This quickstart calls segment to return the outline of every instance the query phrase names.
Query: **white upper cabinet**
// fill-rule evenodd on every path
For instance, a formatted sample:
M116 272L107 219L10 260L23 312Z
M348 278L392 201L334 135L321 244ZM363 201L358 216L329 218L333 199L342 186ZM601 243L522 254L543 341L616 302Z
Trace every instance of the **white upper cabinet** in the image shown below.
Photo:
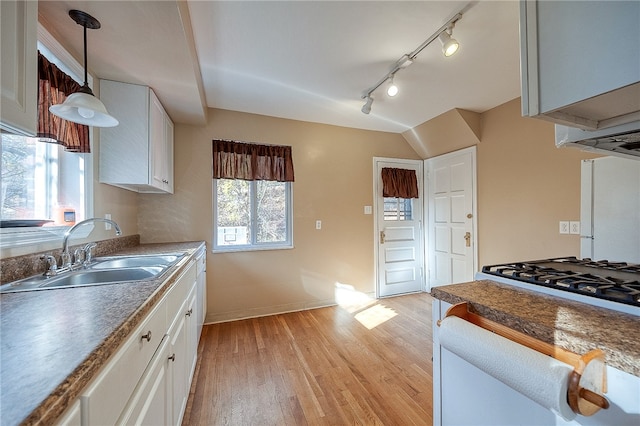
M616 2L608 1L537 1L527 0L520 3L522 115L543 118L560 124L587 129L606 128L640 119L640 2L634 1Z
M153 193L173 193L173 158L174 128L173 123L154 93L149 87L106 80L101 80L100 85L100 97L110 113L119 120L119 126L100 129L100 182L109 184L138 192Z
M1 110L0 127L2 131L29 136L35 136L37 128L37 1L18 1L2 0L0 4L1 34Z

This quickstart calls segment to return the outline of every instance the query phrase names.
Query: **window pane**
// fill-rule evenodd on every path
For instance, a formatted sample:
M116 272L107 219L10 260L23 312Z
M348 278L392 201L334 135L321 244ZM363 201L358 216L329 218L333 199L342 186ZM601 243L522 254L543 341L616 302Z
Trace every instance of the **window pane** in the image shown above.
M384 197L384 220L392 221L391 220L397 221L412 220L412 199L408 199L391 197Z
M286 196L285 183L273 181L256 181L256 222L257 228L256 243L262 243L283 242L287 240Z
M219 179L216 184L217 192L217 243L219 246L228 245L243 245L250 244L250 182L241 180L223 179Z

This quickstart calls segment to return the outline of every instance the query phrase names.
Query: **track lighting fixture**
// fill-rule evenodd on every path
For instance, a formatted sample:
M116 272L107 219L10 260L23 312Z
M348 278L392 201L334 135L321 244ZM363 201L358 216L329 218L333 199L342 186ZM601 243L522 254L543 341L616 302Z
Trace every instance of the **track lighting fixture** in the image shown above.
M394 77L393 74L389 80L389 84L387 88L387 92L388 96L393 97L397 95L398 93L398 88L395 84L394 81Z
M87 82L87 28L92 29L98 29L102 26L99 21L90 15L82 11L76 10L70 10L69 15L77 24L83 26L84 30L84 84L80 90L68 96L62 104L52 105L49 109L51 113L64 119L72 122L95 127L113 127L119 124L118 120L110 115L104 105L93 93Z
M440 33L439 38L442 44L442 50L445 57L449 57L456 53L459 47L459 43L455 39L451 37L453 25L450 28Z
M373 104L373 99L371 96L367 96L366 98L367 100L365 104L362 108L361 111L365 114L369 114L371 110L372 102Z
M387 94L392 97L397 95L398 91L398 87L394 84L394 79L396 72L411 65L419 53L436 39L439 39L443 45L443 53L445 57L451 56L458 50L459 44L456 40L451 37L453 28L456 22L462 18L462 12L459 12L448 21L412 52L404 55L393 64L389 72L373 86L364 92L362 96L366 101L361 110L364 114L369 114L373 102L372 93L386 82L388 82L387 90Z

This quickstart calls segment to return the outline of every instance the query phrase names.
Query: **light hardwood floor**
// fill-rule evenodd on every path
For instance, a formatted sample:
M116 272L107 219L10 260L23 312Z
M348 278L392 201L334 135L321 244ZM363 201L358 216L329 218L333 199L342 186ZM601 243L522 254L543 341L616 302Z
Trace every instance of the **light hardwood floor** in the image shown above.
M199 349L199 356L183 425L432 425L432 368L431 297L425 293L376 300L370 305L355 310L338 306L204 326Z

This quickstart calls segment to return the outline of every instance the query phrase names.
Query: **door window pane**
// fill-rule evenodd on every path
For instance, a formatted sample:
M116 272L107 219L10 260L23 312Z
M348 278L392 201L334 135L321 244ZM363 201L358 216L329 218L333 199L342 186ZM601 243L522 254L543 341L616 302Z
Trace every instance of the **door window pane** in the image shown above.
M412 220L412 205L413 199L408 199L392 197L384 197L384 221L405 221Z

